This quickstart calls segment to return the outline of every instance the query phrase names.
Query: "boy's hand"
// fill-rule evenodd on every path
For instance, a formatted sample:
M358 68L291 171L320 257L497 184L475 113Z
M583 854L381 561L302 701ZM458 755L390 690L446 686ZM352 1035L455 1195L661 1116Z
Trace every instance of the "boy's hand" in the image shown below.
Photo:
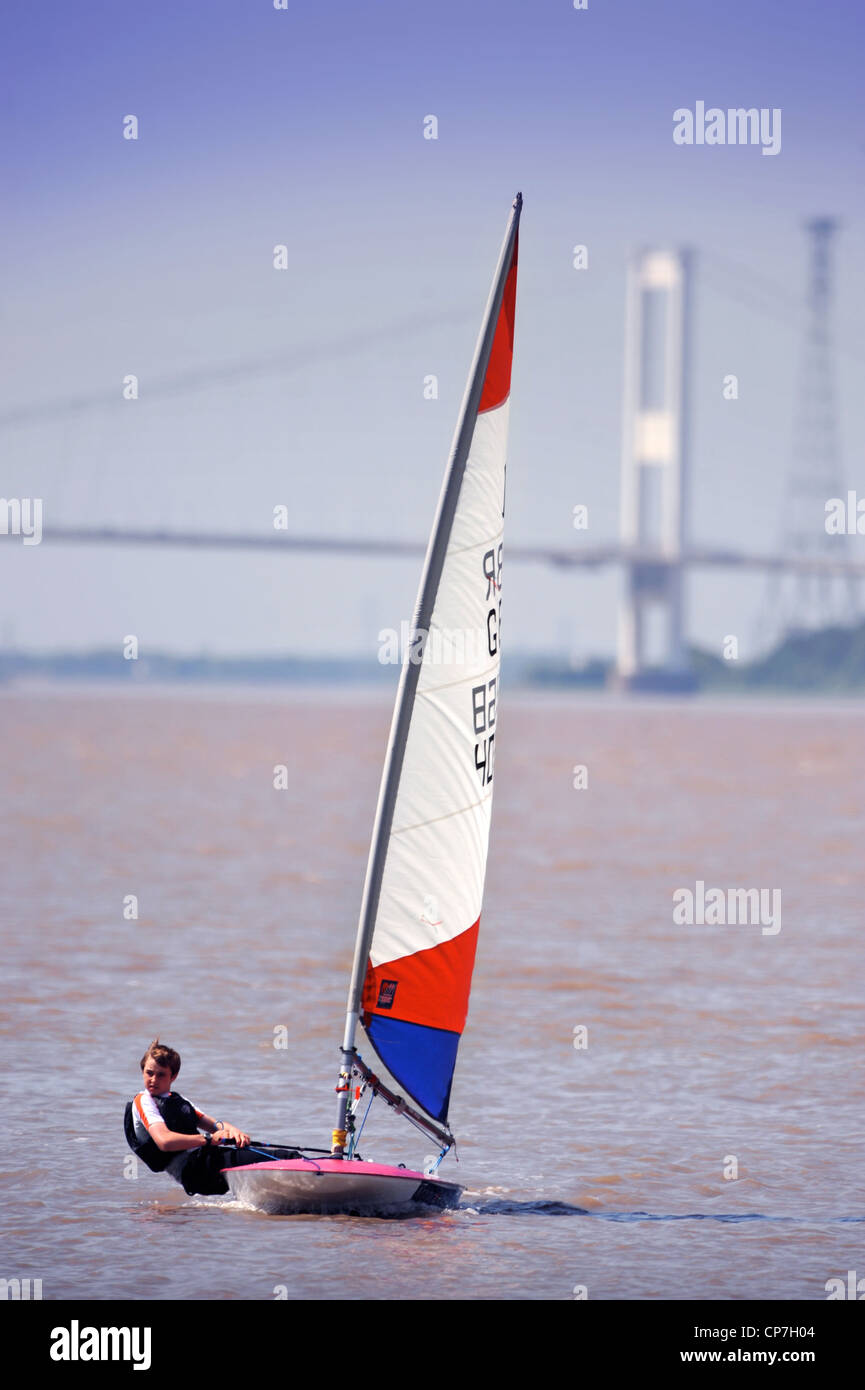
M235 1142L238 1147L245 1147L249 1145L250 1141L250 1136L231 1125L226 1123L214 1133L214 1138L217 1142L221 1142L227 1139Z

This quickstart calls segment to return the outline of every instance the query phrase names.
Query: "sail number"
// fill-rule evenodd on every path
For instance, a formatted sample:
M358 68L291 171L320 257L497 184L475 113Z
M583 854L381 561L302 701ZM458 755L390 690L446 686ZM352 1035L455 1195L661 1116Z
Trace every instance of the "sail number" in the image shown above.
M493 678L487 683L481 684L472 688L472 703L474 736L488 735L475 744L475 764L482 785L487 785L493 781L494 735L496 703L496 691L497 679Z
M482 786L491 785L493 778L497 677L471 688L473 729L476 740L474 752L475 764ZM498 655L501 608L500 596L502 583L503 547L500 543L497 549L491 549L483 554L482 572L485 583L485 601L489 605L486 621L488 652L491 657Z
M503 547L500 543L497 550L488 550L483 557L483 577L487 580L485 598L488 603L492 597L493 602L488 611L486 623L489 655L493 656L498 653L501 610L501 600L495 597L501 593L502 581Z

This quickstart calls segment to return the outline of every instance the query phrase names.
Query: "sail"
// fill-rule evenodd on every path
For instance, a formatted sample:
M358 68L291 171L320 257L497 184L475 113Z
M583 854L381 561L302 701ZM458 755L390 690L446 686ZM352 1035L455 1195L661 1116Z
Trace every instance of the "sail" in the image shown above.
M371 851L359 939L369 946L362 977L356 970L357 1000L365 1030L381 1060L407 1093L434 1119L446 1121L457 1048L466 1018L482 903L493 792L499 685L505 477L521 196L515 200L478 344L428 550L409 647L405 655Z

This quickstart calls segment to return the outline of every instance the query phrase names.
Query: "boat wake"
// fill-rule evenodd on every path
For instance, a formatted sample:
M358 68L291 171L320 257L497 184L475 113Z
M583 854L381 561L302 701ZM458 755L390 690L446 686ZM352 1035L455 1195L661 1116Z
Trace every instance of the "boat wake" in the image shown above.
M765 1222L795 1224L812 1218L751 1212L733 1213L707 1213L695 1212L671 1214L642 1212L615 1212L584 1209L569 1203L555 1200L515 1200L499 1198L470 1198L460 1204L459 1212L483 1215L587 1216L596 1219L621 1223L652 1222L710 1221L726 1224L733 1224L758 1221ZM865 1216L840 1216L826 1219L826 1224L844 1224L865 1222Z
M546 1199L538 1199L526 1201L498 1198L481 1198L461 1203L459 1208L460 1212L471 1212L481 1215L532 1215L555 1216L584 1216L592 1214L587 1210L562 1201Z
M641 1211L632 1213L622 1212L592 1212L601 1219L622 1222L652 1221L657 1222L688 1221L714 1221L731 1224L758 1221L793 1224L804 1222L813 1223L813 1216L801 1217L760 1213L701 1213L697 1212L674 1214L655 1214ZM865 1216L844 1216L831 1218L821 1218L821 1224L852 1223L865 1221Z

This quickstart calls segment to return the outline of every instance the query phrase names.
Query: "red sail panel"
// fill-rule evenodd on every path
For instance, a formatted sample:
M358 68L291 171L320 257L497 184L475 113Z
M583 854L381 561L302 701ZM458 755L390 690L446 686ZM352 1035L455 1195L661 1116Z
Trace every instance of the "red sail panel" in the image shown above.
M514 337L517 273L518 237L517 233L511 265L506 282L479 408L479 413L496 408L506 400L510 392Z
M377 967L369 966L363 996L364 1017L380 1014L398 1017L425 1026L462 1033L466 1018L480 922L476 922L470 929L447 941Z

